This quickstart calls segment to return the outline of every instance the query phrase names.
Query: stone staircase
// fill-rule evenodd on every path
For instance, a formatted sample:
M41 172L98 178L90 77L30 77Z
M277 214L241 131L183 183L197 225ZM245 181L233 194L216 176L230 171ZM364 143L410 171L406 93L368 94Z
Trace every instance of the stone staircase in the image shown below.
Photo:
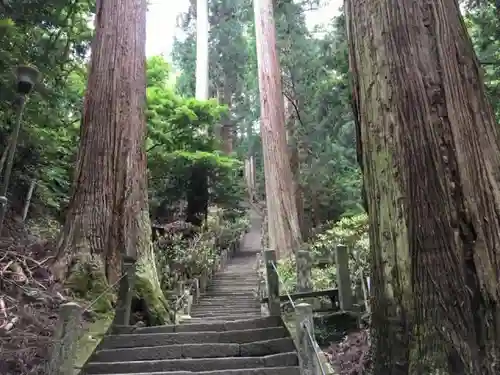
M260 234L258 224L254 219L252 230L246 236L242 250L233 257L226 269L215 276L206 292L200 299L199 303L193 306L191 318L187 324L140 328L123 326L117 334L104 337L97 349L83 369L82 374L161 375L299 375L300 373L295 345L280 317L261 317L260 306L253 292L257 284L257 272L253 269L256 252L260 244Z

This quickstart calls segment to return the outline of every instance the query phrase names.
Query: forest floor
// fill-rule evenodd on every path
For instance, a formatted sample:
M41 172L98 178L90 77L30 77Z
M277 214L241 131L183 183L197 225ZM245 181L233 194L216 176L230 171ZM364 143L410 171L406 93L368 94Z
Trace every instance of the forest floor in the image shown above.
M52 253L52 245L46 241L37 240L29 244L20 244L14 245L7 242L0 242L0 374L44 375L45 364L57 320L60 305L68 300L61 285L55 282L48 265L51 257L47 255Z
M370 365L369 349L370 347L368 330L361 330L359 331L350 333L340 342L331 344L326 350L324 350L328 357L330 363L338 373L340 375L362 375Z

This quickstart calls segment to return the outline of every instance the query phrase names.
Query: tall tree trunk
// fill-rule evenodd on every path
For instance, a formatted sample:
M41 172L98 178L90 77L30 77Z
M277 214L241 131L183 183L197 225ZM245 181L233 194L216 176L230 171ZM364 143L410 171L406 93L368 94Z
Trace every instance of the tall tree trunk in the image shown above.
M281 77L279 62L276 50L276 34L272 0L254 0L257 54L259 77L259 85L261 108L261 134L263 146L264 165L266 182L266 197L268 217L270 248L276 250L278 257L284 256L298 250L301 243L301 236L293 187L293 178L288 157L283 100L282 96Z
M137 254L137 295L147 303L150 316L156 324L167 320L166 302L159 285L151 242L147 195L146 158L144 146L146 127L144 112L146 91L145 48L146 0L106 0L98 4L96 15L96 33L93 46L80 138L80 144L73 190L64 227L59 240L57 259L54 268L57 277L68 282L71 287L81 294L92 294L101 291L107 284L117 281L121 273L121 258L123 254Z
M297 209L297 213L302 239L305 241L308 237L308 227L304 215L304 202L303 191L300 179L300 160L298 143L298 139L296 131L297 121L297 117L295 112L295 108L290 102L288 98L284 97L285 117L289 159L290 166L293 178L293 187L295 200ZM289 97L294 97L291 93Z
M255 200L256 184L256 170L254 152L253 127L251 120L249 121L246 127L246 136L248 144L248 148L246 157L245 162L246 170L246 174L247 188L249 196L250 201L252 204Z
M196 38L196 99L201 100L207 100L209 96L209 32L208 9L208 0L197 0L196 15L196 29L197 34Z
M228 109L228 112L224 119L221 129L221 134L222 148L223 152L227 154L231 154L233 150L233 126L231 118L232 98L232 89L229 77L226 75L224 79L223 88L223 104L227 105Z
M431 350L451 354L460 360L467 374L497 375L500 350L499 270L500 238L500 147L495 118L486 98L479 65L455 0L374 0L358 1L346 0L346 7L354 102L370 224L374 302L372 306L374 374L406 374L411 371L410 352L416 340L431 337Z

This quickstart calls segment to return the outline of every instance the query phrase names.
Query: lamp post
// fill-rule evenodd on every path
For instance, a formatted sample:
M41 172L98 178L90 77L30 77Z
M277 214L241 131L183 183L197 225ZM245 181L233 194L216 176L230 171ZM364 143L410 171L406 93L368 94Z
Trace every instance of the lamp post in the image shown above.
M33 89L39 78L40 74L36 68L28 66L18 66L16 69L16 88L18 96L18 103L16 111L16 121L11 140L12 144L8 151L9 152L5 171L0 191L0 235L1 235L8 204L7 194L17 143L19 133L21 125L22 116L27 98Z

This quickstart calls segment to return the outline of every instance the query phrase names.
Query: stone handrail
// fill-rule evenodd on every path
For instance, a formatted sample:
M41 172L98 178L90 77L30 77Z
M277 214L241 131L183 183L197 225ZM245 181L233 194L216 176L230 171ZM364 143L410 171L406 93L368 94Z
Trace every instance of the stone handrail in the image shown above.
M83 310L79 304L72 302L61 305L59 317L56 328L53 343L51 347L51 355L47 365L47 369L45 373L53 375L74 375L74 360L78 350L77 345L77 341L80 334L81 322L80 318Z
M314 295L320 292L312 292L312 269L315 262L308 251L299 251L296 256L297 270L297 288L298 294L294 295L280 296L280 280L277 270L276 252L272 250L265 250L263 260L265 270L261 275L259 290L261 300L265 300L269 314L273 316L281 316L281 310L280 301L308 294ZM291 303L295 310L296 343L299 354L301 368L304 374L311 375L325 375L334 373L326 357L315 340L313 318L313 306L308 303L300 303L296 305ZM335 253L335 260L337 271L337 279L340 310L348 311L353 308L353 297L348 262L348 248L344 245L337 245ZM260 264L260 256L256 261Z
M73 375L75 371L75 361L79 349L77 344L82 333L82 327L83 321L82 316L84 312L89 310L98 300L106 296L109 291L119 285L117 302L114 319L110 328L112 332L113 327L120 325L126 325L130 321L131 305L135 275L136 258L132 256L124 256L122 260L122 275L115 283L111 285L93 301L84 308L74 302L69 302L61 305L58 319L52 343L50 350L46 373L53 375Z

